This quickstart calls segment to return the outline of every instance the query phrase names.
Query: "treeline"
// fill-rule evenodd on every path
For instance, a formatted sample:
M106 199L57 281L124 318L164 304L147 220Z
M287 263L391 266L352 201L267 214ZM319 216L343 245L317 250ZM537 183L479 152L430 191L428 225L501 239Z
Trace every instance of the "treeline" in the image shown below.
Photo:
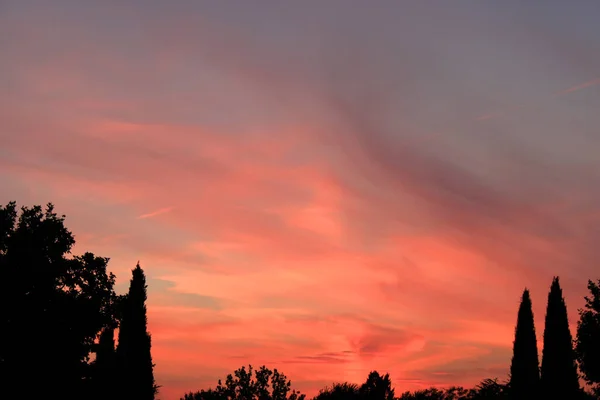
M154 382L151 352L151 338L147 331L146 306L146 285L144 273L138 264L133 270L128 294L118 296L114 290L115 276L107 270L108 258L100 257L88 252L79 257L69 254L76 240L64 224L64 216L57 216L51 203L44 209L40 206L24 207L18 212L16 203L12 202L0 208L0 376L2 399L122 399L153 400L158 389ZM115 334L118 330L118 345L115 349Z
M431 388L412 392L408 391L396 396L389 374L381 375L376 371L371 371L364 383L360 385L347 382L333 384L320 390L313 400L482 400L509 399L508 385L504 383L499 383L497 379L486 379L472 389L455 386L443 389ZM252 365L246 370L245 366L228 375L225 383L219 381L215 389L202 390L194 393L187 393L179 400L252 400L305 400L305 395L291 389L291 383L285 376L276 370L272 371L263 366L252 375ZM273 377L272 381L269 387L269 377Z
M145 275L139 264L133 269L128 292L118 296L114 290L115 276L107 270L108 259L88 252L79 257L70 253L76 240L64 224L65 217L56 215L52 205L17 208L15 202L0 207L0 389L7 398L32 399L60 398L66 400L82 399L155 400L158 390L154 378L150 336L148 332L146 312L147 288ZM314 400L464 400L600 399L600 281L589 281L585 307L579 311L576 339L572 338L568 322L567 309L558 277L554 277L549 291L546 311L542 355L540 364L531 299L528 289L523 292L517 318L510 371L507 380L485 379L474 388L466 389L461 387L433 388L396 395L389 374L381 375L376 371L371 372L363 384L335 383L321 390ZM291 382L282 372L264 367L255 370L241 367L214 388L186 394L180 400L305 400L305 396L292 388ZM580 377L587 383L587 391L580 386Z
M586 305L579 313L576 341L572 339L568 321L567 309L558 277L554 277L548 296L543 342L542 362L540 366L532 305L529 290L524 290L518 312L509 377L500 383L498 378L484 380L473 388L468 389L461 387L433 388L403 393L397 398L388 373L383 376L373 370L361 386L351 383L335 383L321 390L313 400L524 400L580 400L600 398L600 282L588 282L589 296L585 297ZM227 377L225 383L219 381L216 388L186 394L179 400L304 400L305 396L291 389L291 382L276 370L272 371L263 366L252 375L252 366L247 370L243 367ZM587 391L579 385L580 376L584 379L590 387ZM269 376L271 383L269 391Z

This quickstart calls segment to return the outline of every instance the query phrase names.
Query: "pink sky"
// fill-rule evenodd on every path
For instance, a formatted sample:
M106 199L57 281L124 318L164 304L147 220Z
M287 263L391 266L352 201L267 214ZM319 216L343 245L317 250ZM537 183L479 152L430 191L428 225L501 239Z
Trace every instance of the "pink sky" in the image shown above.
M167 8L159 2L125 6L111 2L83 4L61 0L52 6L34 1L10 1L0 7L0 90L0 201L17 200L21 206L53 202L77 238L76 252L90 251L109 258L121 292L126 290L130 271L139 259L149 282L148 312L157 380L163 400L177 399L186 391L206 388L245 363L280 369L309 396L333 381L363 382L370 370L390 373L398 392L430 385L473 384L487 377L507 377L519 299L524 287L531 288L539 338L542 334L545 302L552 276L560 275L573 327L589 278L598 279L600 135L600 51L592 2L565 11L551 1L543 13L530 13L515 0L496 10L474 1L457 7L385 2L369 9L359 3L251 6L223 1L211 5L180 1Z

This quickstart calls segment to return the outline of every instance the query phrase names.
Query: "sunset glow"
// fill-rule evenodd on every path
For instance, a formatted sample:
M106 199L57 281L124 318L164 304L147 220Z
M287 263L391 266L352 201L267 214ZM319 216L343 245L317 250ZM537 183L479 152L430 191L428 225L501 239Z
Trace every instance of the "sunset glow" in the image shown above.
M600 52L599 3L550 1L544 11L518 1L413 2L232 2L96 2L8 0L0 3L0 203L16 200L20 206L53 202L77 240L74 254L90 251L110 259L109 267L117 276L117 291L123 293L138 259L148 278L148 318L156 378L162 400L176 400L186 391L207 388L243 364L281 369L308 396L334 381L362 382L371 369L390 374L398 392L434 385L473 385L482 379L507 376L520 294L529 287L540 340L551 277L559 274L573 328L589 279L597 279L600 236Z

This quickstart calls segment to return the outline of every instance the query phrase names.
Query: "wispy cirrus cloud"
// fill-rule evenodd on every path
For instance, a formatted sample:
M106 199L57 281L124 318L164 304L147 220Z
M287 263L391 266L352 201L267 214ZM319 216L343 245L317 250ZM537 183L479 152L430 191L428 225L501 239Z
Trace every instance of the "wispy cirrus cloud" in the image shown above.
M153 211L148 213L142 214L137 217L137 219L144 219L151 218L167 213L171 212L174 208L172 207L165 207Z
M594 86L599 85L600 85L600 78L596 79L595 79L579 84L578 84L555 94L555 96L559 96L567 94L574 92Z
M573 86L555 93L549 97L554 98L562 96L598 85L600 85L600 78L598 79L593 79ZM517 106L501 111L496 112L492 112L481 115L474 120L478 121L483 121L504 116L508 113L523 109L531 108L533 104L531 105L523 105Z

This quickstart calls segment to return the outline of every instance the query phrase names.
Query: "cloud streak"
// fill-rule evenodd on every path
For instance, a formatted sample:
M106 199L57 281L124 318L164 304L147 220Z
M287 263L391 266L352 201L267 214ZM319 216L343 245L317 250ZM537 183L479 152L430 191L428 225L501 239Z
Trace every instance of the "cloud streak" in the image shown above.
M550 97L552 98L559 97L570 94L574 92L589 88L600 84L600 77L599 79L595 79L584 82L555 93ZM483 121L504 116L511 111L513 112L517 110L531 108L533 105L525 106L524 105L513 107L501 112L496 112L486 113L474 119L477 121Z
M594 79L574 86L559 92L554 96L558 96L567 94L584 89L594 86L599 85L600 83L600 78L596 79Z
M137 219L144 219L151 218L167 213L171 212L173 209L173 207L164 207L166 208L161 208L157 210L148 213L142 214L137 217Z

